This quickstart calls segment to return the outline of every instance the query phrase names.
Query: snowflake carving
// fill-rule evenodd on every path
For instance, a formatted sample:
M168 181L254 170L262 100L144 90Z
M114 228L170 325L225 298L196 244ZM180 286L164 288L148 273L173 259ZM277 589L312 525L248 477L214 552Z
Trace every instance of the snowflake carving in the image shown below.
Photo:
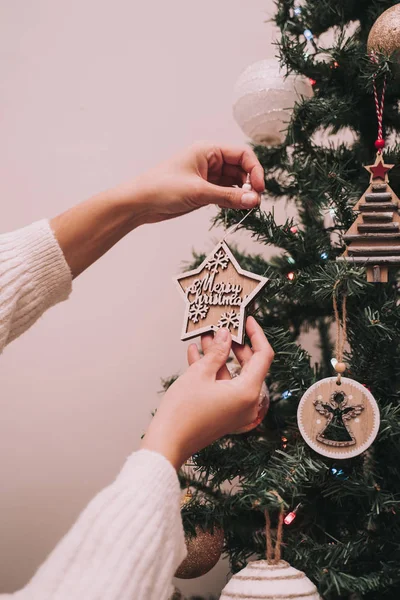
M218 322L218 327L224 327L229 329L229 331L231 327L235 329L239 329L239 313L238 313L234 310L230 311L229 311L222 314L220 319Z
M209 310L209 305L205 305L202 300L198 300L190 304L189 308L188 317L192 322L196 324L201 319L205 319Z
M218 268L221 267L223 270L227 268L229 263L229 258L225 252L222 249L217 252L214 255L205 265L205 268L210 271L218 272Z

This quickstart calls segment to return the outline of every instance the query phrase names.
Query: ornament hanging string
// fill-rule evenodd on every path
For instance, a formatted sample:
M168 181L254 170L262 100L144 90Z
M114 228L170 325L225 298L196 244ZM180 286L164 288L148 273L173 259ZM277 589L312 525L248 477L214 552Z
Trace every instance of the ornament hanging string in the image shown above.
M248 218L248 216L254 212L258 207L254 207L246 213L242 219L237 223L227 230L224 235L220 241L220 243L224 241L229 236L235 232L244 221L244 220ZM250 190L251 190L250 178L250 174L248 172L245 186L250 186ZM225 215L225 227L227 222L226 218L227 216L227 212L225 209L224 217Z
M277 532L276 537L275 548L273 544L271 529L271 522L269 512L268 510L265 510L266 529L266 558L268 563L273 564L277 564L281 559L281 551L283 530L284 508L284 504L282 499L276 491L271 491L271 493L275 495L280 503L280 510L278 520Z
M256 208L252 208L252 209L248 211L240 221L227 230L221 240L221 242L225 241L226 238L235 232L244 221L251 214L256 210Z
M378 124L378 136L375 144L378 154L381 154L385 143L383 139L383 116L385 97L387 81L386 75L384 76L383 83L382 91L380 101L379 98L376 82L376 75L374 75L373 82L373 88L375 105ZM371 54L371 60L377 64L377 57L373 51Z
M335 350L337 363L336 366L343 364L344 349L347 338L347 295L345 292L342 297L342 317L340 318L336 291L340 281L338 280L335 284L333 290L333 304L336 326L336 341ZM337 384L341 386L341 372L337 371Z

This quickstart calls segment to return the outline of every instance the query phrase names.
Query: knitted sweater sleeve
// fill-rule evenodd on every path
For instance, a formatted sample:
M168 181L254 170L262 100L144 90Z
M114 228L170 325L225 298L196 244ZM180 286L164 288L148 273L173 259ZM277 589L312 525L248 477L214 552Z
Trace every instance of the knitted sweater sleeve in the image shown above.
M25 588L13 595L0 596L1 600L99 600L168 600L173 591L171 582L175 571L186 555L183 530L180 514L180 489L176 472L170 463L160 454L146 450L141 450L130 456L115 482L97 495L83 512L78 520L50 555Z
M22 229L9 233L0 235L0 352L10 342L27 330L48 308L61 301L67 299L71 290L72 276L68 265L47 220L43 220Z
M171 464L160 454L141 449L130 457L115 482L96 496L24 589L10 595L0 595L1 600L129 600L168 600L172 591L171 581L175 571L186 555L183 531L179 508L180 490L177 475ZM71 273L60 247L47 221L41 221L22 229L0 236L0 353L7 344L27 330L49 307L67 298L71 290Z

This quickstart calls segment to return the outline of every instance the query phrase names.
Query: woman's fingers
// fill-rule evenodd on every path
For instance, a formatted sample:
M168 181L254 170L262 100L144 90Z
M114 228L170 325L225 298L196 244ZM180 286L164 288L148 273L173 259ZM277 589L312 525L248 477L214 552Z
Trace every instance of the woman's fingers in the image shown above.
M248 147L220 147L224 162L230 165L238 165L243 169L246 174L249 173L252 186L255 191L259 193L263 192L265 188L264 175L264 170L259 161L256 155L252 149Z
M187 358L189 366L190 366L202 358L201 357L197 345L193 343L194 344L190 344L187 350Z
M252 350L247 344L245 345L241 345L235 342L234 342L232 346L232 349L241 367L242 367L246 364L245 363L249 361L253 355L253 351Z
M205 356L212 346L213 342L213 334L204 334L201 339L202 349ZM217 374L217 380L226 380L231 379L231 375L225 363L219 370Z
M221 177L228 177L233 179L235 184L241 186L245 183L247 178L247 174L240 166L224 163L222 169L222 173ZM215 183L220 183L219 181Z
M260 196L256 191L246 192L237 187L227 187L207 182L206 181L197 191L197 197L201 204L206 205L211 203L216 204L222 208L246 209L254 208L260 205Z
M242 371L240 377L242 381L249 385L261 385L266 376L274 357L274 352L265 335L262 329L253 317L248 317L246 324L246 332L250 340L252 351L251 358L247 350L242 352L242 358L245 357Z
M200 362L202 367L207 375L216 378L220 369L225 366L232 346L232 339L229 330L225 328L221 328L216 333L205 355Z

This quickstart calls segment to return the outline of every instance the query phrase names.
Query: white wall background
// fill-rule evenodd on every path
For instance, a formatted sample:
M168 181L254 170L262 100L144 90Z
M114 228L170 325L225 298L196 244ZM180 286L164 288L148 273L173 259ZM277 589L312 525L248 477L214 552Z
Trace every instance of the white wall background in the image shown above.
M95 192L136 174L199 138L240 144L244 138L231 117L231 90L238 74L251 62L274 54L272 25L264 22L273 14L273 0L219 0L151 2L128 0L2 0L0 7L0 159L1 232L10 230L42 217L54 215ZM179 271L181 262L190 258L191 248L210 249L218 232L208 232L214 208L181 219L137 230L76 281L70 301L51 310L31 331L8 347L0 361L0 592L14 591L23 585L94 494L113 479L127 455L136 449L154 408L159 401L160 378L185 367L185 345L179 340L183 307L171 279ZM218 593L226 580L227 566L223 563L204 578L178 584L185 593Z

